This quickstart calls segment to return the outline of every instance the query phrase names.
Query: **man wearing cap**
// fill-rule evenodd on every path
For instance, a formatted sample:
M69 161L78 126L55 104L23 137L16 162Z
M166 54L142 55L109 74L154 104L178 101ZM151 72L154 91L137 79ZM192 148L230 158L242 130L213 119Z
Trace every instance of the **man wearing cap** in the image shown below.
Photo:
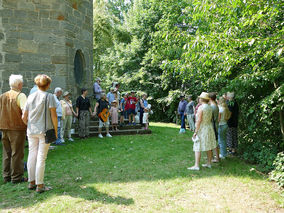
M181 133L179 134L185 133L185 112L187 103L188 102L184 100L185 98L184 94L183 96L182 94L180 97L180 100L178 108L178 114L180 115L181 121L181 128L179 133Z
M101 79L99 78L97 78L96 81L93 86L94 96L97 101L100 100L101 96L101 95L103 92L103 91L100 85L101 81Z

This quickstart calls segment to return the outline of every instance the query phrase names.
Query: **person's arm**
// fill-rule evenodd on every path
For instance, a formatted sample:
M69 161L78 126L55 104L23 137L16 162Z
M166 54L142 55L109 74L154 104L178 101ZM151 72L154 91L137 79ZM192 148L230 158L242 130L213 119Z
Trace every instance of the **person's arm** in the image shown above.
M76 110L77 118L79 115L79 110L80 100L81 99L77 98L76 103Z
M195 131L194 136L196 136L198 131L199 131L202 120L203 115L203 111L201 110L200 109L197 115L198 119L196 124L196 128Z
M143 101L144 100L140 100L140 105L142 109L146 109L145 108Z
M23 113L22 118L23 122L27 125L28 119L28 112L30 111L25 110Z
M96 103L94 110L94 113L92 114L96 115L97 113L97 109L99 105L99 103Z
M57 117L56 108L49 108L51 114L51 118L53 126L55 130L56 138L58 137L58 131L57 133L58 127L58 121Z
M66 115L66 108L63 106L67 103L63 103L65 102L62 100L60 102L62 110L62 118L60 119L64 120Z
M218 124L220 122L221 118L221 113L219 113L218 120Z
M189 111L189 106L190 108L189 104L187 104L185 110L184 115L186 116L187 115Z
M17 105L22 109L20 110L24 111L24 107L25 107L27 100L27 98L25 94L24 93L20 93L18 96L16 102L17 100Z
M78 117L79 113L79 109L80 108L76 107L76 114Z

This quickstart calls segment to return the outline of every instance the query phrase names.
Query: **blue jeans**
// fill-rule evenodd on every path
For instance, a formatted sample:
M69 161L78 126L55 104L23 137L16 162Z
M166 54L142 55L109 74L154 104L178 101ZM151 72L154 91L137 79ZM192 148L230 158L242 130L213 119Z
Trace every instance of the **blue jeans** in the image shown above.
M55 144L61 143L61 117L58 116L58 134L57 132L58 136L58 137L55 143L57 143Z
M227 144L226 139L227 135L228 125L226 124L222 125L219 125L218 132L218 143L220 148L220 152L222 157L226 157L227 155Z
M181 115L180 113L181 121L181 128L184 129L185 129L185 116L183 112Z

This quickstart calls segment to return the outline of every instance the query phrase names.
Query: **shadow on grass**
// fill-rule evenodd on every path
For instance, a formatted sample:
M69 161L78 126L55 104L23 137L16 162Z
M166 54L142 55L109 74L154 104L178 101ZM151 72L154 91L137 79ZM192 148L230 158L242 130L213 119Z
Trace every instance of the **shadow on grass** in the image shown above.
M76 191L69 193L70 196L75 197L76 197L91 201L95 201L103 203L122 205L129 205L134 204L134 200L131 198L125 198L121 196L111 196L105 193L100 192L95 189L96 188L91 187L87 187L80 190L83 193L78 194L78 191Z
M264 177L254 172L250 172L250 166L237 158L230 158L213 167L212 169L203 169L199 172L189 171L186 168L194 164L194 154L192 150L192 143L191 138L192 134L188 132L184 135L178 135L179 130L177 126L170 124L155 124L150 128L154 131L152 135L134 136L120 136L100 140L96 138L92 138L85 141L79 140L64 147L59 147L49 153L46 168L46 174L45 181L53 186L54 190L40 195L26 191L26 184L21 184L14 186L10 184L0 184L0 195L1 199L0 208L6 209L32 206L47 199L52 196L59 196L65 194L82 199L104 203L113 203L117 205L132 205L135 201L131 198L127 198L120 196L113 196L100 192L94 187L89 187L88 184L115 183L122 183L144 181L149 181L166 180L178 178L186 178L190 181L197 178L220 177L236 177L256 179L263 179ZM2 151L0 151L0 156L2 156ZM81 178L78 183L78 178Z

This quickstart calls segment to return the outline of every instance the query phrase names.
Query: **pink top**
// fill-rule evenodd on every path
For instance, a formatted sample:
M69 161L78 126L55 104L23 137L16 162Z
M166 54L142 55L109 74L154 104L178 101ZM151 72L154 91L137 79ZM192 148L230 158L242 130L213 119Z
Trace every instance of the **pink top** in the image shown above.
M116 107L111 107L110 112L111 117L112 121L112 124L118 124L118 108Z

